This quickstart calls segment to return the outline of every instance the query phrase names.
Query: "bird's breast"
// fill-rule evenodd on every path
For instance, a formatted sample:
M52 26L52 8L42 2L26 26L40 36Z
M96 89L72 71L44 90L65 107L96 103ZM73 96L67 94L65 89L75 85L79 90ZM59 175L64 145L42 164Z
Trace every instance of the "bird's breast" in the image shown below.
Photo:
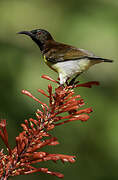
M47 64L47 60L45 54L43 57L45 63Z
M53 68L58 72L62 72L64 74L69 74L67 75L71 76L77 73L80 73L86 70L91 66L93 65L90 60L86 59L79 59L77 60L72 60L60 62L57 63L52 65Z
M59 72L54 68L53 67L53 63L47 60L45 54L43 57L45 63L52 69L57 72Z

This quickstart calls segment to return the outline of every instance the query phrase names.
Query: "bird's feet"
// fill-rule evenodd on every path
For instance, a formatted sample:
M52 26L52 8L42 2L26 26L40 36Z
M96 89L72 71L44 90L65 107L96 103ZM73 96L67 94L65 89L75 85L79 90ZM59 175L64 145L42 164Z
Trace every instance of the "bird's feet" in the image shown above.
M75 84L75 79L77 78L73 78L69 83L69 86L74 86Z
M73 86L74 87L78 82L77 80L75 83L75 81L80 74L77 74L74 78L73 77L69 83L69 86Z

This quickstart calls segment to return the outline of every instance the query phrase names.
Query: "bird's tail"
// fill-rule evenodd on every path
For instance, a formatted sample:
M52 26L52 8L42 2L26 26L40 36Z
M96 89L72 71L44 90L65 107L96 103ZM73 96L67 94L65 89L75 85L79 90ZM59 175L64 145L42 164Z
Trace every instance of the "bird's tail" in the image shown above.
M90 57L91 60L96 60L104 62L109 62L110 63L114 61L112 60L103 58L97 57Z
M112 63L113 61L113 60L101 58L99 59L105 62L109 62Z

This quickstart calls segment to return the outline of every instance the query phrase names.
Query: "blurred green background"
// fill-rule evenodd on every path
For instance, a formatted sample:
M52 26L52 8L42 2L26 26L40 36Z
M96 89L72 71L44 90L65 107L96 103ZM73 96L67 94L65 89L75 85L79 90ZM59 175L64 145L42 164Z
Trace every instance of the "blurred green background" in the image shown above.
M114 180L118 179L118 94L118 62L118 1L116 0L44 0L19 0L0 0L0 118L4 118L7 119L9 136L9 141L13 147L15 144L15 137L21 130L20 125L24 120L34 116L34 112L39 106L38 104L29 98L21 94L21 89L27 89L36 96L39 97L37 90L39 88L46 89L49 82L40 78L41 74L47 74L56 79L57 78L57 74L48 68L44 63L38 48L28 37L15 34L18 32L24 30L30 30L38 28L43 28L48 30L54 37L58 41L70 44L93 52L99 56L115 60L113 64L105 63L92 67L89 71L81 75L80 80L83 84L83 82L98 80L102 84L98 87L93 87L92 89L82 88L75 91L83 97L86 103L86 107L93 107L94 111L87 123L75 122L58 127L52 133L59 139L60 143L57 147L46 149L47 152L59 153L63 153L77 156L77 161L73 164L63 164L59 162L56 164L50 162L39 165L42 167L47 167L51 170L59 171L65 174L64 180L78 179L83 180L89 179L100 180ZM50 180L58 178L40 173L26 176L20 176L13 178L18 180L27 178L31 180L34 178L39 179L48 179ZM1 139L0 141L0 150L3 146ZM46 102L43 96L40 96L40 99Z

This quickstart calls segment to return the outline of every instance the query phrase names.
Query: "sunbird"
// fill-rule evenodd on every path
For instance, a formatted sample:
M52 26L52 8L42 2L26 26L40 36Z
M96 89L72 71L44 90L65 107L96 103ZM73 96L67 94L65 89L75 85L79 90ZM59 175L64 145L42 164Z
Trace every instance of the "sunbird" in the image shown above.
M17 34L24 34L29 36L39 47L42 55L45 62L48 66L59 74L60 85L64 85L70 78L72 78L69 84L69 85L73 85L75 81L76 78L82 73L87 70L92 66L95 64L97 64L103 62L113 62L113 60L102 58L94 55L94 54L83 49L77 48L73 46L55 41L52 36L47 30L41 29L34 29L36 30L26 31L22 31Z

